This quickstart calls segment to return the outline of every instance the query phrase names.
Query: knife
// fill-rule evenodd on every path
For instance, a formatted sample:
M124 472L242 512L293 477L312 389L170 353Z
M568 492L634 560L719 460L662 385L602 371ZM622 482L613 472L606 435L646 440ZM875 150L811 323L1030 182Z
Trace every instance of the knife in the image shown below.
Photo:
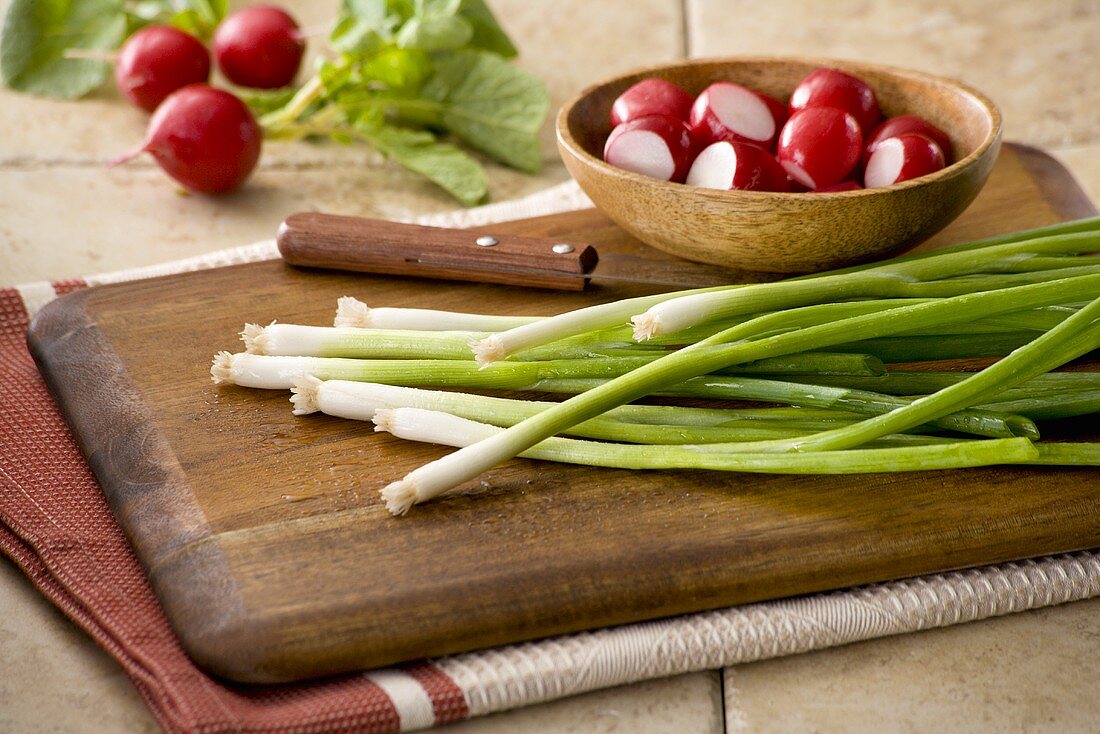
M568 239L538 238L491 232L491 227L476 231L423 226L374 219L307 212L290 215L280 226L276 239L283 261L296 266L502 284L576 291L583 290L592 279L682 287L698 287L744 281L744 273L666 256L645 257L613 254L601 259L593 246Z

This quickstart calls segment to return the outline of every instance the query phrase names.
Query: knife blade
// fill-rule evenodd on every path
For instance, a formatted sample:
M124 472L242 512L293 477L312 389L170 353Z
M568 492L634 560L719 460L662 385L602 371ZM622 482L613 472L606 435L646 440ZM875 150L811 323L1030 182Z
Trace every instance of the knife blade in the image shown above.
M491 232L491 228L476 231L423 226L375 219L307 212L290 215L280 226L276 240L284 261L291 265L372 273L503 284L576 291L583 290L592 279L685 288L725 284L744 280L744 273L658 254L652 257L617 254L600 257L593 246L572 240L521 236Z

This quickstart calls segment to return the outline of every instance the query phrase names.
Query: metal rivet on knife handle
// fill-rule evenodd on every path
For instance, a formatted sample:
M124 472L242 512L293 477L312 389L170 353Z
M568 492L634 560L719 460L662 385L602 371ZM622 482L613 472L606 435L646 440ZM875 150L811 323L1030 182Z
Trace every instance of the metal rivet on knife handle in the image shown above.
M490 247L495 246L499 244L499 240L494 237L485 235L478 237L475 241L478 246L483 247Z
M552 251L557 254L568 254L574 252L575 250L574 246L566 243L559 243L552 246Z

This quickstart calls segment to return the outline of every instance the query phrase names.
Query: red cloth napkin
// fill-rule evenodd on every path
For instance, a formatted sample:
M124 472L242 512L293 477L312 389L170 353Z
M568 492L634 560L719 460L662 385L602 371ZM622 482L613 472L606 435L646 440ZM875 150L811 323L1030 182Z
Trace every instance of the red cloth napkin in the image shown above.
M385 678L354 675L293 685L250 687L231 684L205 674L188 658L173 633L140 566L30 356L25 339L29 318L23 298L17 289L0 290L0 484L0 551L9 556L47 597L120 663L161 725L169 732L393 732L402 729L399 710L383 685L420 685L432 708L416 724L442 723L465 718L469 712L462 692L449 676L427 661L388 671ZM52 284L57 295L84 287L83 281L63 281Z

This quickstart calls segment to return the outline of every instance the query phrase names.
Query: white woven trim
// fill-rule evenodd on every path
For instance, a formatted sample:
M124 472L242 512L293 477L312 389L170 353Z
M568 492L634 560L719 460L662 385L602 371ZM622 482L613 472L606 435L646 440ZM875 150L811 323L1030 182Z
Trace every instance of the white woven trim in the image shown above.
M28 316L32 316L45 305L57 297L53 285L45 280L33 283L25 284L16 287Z
M366 677L380 687L390 699L399 717L399 732L412 731L428 728L435 724L435 718L433 704L427 692L415 678L400 670L384 669L367 673Z
M228 266L277 258L279 254L274 240L264 240L248 245L225 249L190 258L178 260L141 267L92 275L83 279L91 286L129 281Z
M572 180L516 200L496 203L474 208L410 218L403 220L433 226L456 227L474 227L496 222L540 216L592 207L592 202ZM275 240L264 240L248 245L225 249L190 258L166 262L148 266L92 275L83 278L90 286L122 282L279 258ZM16 287L23 295L24 305L31 316L54 297L52 287L43 281Z
M633 624L455 656L436 661L437 667L450 676L465 694L471 717L636 681L722 667L845 644L863 640L968 622L1100 595L1100 553L1084 552L923 577L779 601L753 604L645 623Z

